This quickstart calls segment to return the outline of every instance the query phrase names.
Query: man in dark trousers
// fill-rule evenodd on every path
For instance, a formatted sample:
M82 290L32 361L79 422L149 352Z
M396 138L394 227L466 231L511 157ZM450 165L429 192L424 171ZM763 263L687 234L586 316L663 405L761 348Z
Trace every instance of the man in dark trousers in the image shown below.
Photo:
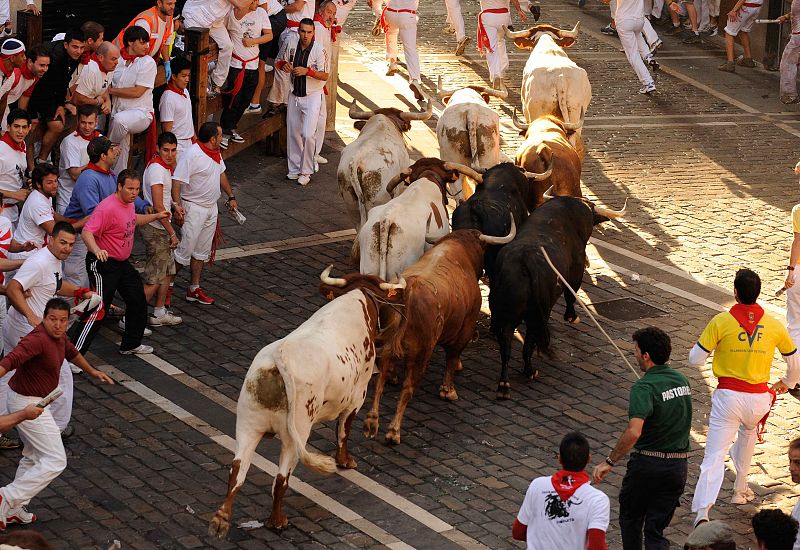
M687 460L690 449L689 435L692 416L691 392L687 377L667 365L671 351L671 340L665 332L655 327L637 330L633 335L637 363L645 375L631 387L629 403L629 423L612 452L605 461L594 468L593 479L598 484L618 462L633 449L619 494L620 511L619 520L624 550L642 550L642 530L646 550L668 550L670 545L662 532L670 523L686 484L688 467Z

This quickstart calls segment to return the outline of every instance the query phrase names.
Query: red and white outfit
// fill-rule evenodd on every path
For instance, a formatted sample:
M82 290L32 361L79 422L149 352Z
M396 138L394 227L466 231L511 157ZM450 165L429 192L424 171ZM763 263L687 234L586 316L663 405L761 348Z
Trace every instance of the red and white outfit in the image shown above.
M34 189L29 195L23 205L14 234L19 243L32 242L36 245L36 250L41 248L46 244L47 232L39 225L49 221L54 221L54 211L51 200L38 190ZM23 251L8 254L11 260L24 260L33 254L35 250ZM14 278L15 271L8 273L9 278Z
M160 120L163 122L173 122L172 132L178 140L177 147L178 158L189 149L192 144L194 136L194 125L192 115L192 105L188 90L181 91L170 82L162 95L159 104Z
M13 231L13 227L10 220L4 216L0 216L0 259L8 259L9 251L12 239ZM0 297L0 336L2 335L2 329L6 322L7 308L6 298L4 295ZM7 275L0 271L0 284L5 284ZM2 339L0 338L0 351L2 351Z
M645 26L644 7L641 0L612 0L611 5L611 14L616 24L616 28L627 59L642 85L650 85L654 83L653 79L644 62L650 55L650 50L642 34Z
M208 150L202 143L197 142L179 159L172 180L181 182L180 192L181 204L185 211L185 217L182 229L182 238L174 254L175 261L184 266L190 265L190 259L205 261L209 259L217 224L218 210L217 202L221 195L220 180L226 168L219 151Z
M74 132L63 139L60 146L59 179L58 191L56 199L56 211L63 215L69 203L77 180L73 180L69 173L69 169L85 167L89 161L87 150L88 145L91 140L102 135L96 131L87 138L84 137L77 132Z
M43 317L45 307L48 301L55 296L60 285L62 276L61 261L52 254L48 248L44 247L33 253L19 269L13 279L20 283L23 290L31 294L25 299L28 306L37 317ZM66 428L71 417L73 396L73 376L68 361L63 361L58 384L65 394L48 407L60 431ZM21 339L33 330L26 317L10 306L3 328L3 348L6 355L15 348ZM0 378L0 413L8 409L15 410L9 401L8 382L12 373Z
M318 14L314 16L315 29L315 41L320 42L327 53L327 59L332 59L333 55L332 51L333 43L336 39L337 30L326 26ZM319 111L319 120L317 126L315 139L316 139L315 155L319 155L324 143L325 133L325 129L327 121L327 107L324 100ZM323 87L324 95L328 94L327 88Z
M749 33L762 8L762 1L751 1L743 3L738 12L736 22L729 17L726 25L724 29L726 33L732 36L736 36L741 32Z
M114 97L109 138L113 143L120 143L120 154L114 170L117 174L127 168L132 135L145 131L154 123L153 90L158 66L152 57L146 55L127 60L121 55L113 75L113 88L130 88L136 86L145 86L146 90L139 98L130 98Z
M194 27L207 28L210 36L218 46L219 51L215 67L211 76L213 83L221 88L226 81L233 50L233 45L225 25L225 19L231 7L230 0L187 0L181 12L184 19L184 28Z
M511 17L509 7L509 0L481 0L480 5L482 10L478 16L477 39L477 45L479 52L486 57L488 67L490 75L490 81L504 77L509 65L507 50L502 27L511 25Z
M18 191L22 188L24 181L24 173L27 167L26 148L24 142L19 144L13 142L8 133L4 133L0 140L0 193L7 191ZM16 199L4 198L0 215L9 219L15 226L19 213Z
M388 0L381 16L381 23L384 29L387 58L390 64L398 60L398 37L403 44L405 60L410 79L419 82L421 78L420 63L417 48L417 20L418 0Z
M153 205L152 190L153 185L158 185L162 187L162 202L164 207L167 212L171 211L172 203L172 199L171 195L172 185L173 169L168 165L158 156L154 156L144 171L142 185L142 191L144 199ZM149 222L150 226L161 231L166 231L160 220Z
M0 88L0 96L8 92L6 108L2 116L2 124L0 127L5 132L8 128L7 116L10 114L10 106L24 96L29 97L31 96L38 80L28 69L27 61L19 68L14 69L13 77L6 80Z
M279 51L277 59L286 59L286 48L291 50L288 52L290 60L294 55L294 51L288 43L290 37L298 37L299 22L305 18L313 19L315 11L315 2L311 0L306 0L303 8L297 12L293 13L287 13L287 26L281 34L279 38ZM290 75L277 69L274 73L274 81L267 98L268 102L274 104L287 104L291 86L290 81ZM286 5L292 5L295 0L290 2L286 1Z
M77 74L79 70L75 91L88 98L95 99L104 94L112 82L113 72L107 72L102 69L96 59L89 56L85 58L86 64L83 63L84 57L76 70Z

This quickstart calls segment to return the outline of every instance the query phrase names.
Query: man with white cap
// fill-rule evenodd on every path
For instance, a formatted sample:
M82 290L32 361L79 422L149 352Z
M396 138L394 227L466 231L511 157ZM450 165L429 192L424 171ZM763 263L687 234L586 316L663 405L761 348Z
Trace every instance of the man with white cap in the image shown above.
M482 56L486 57L492 88L505 91L504 77L509 63L502 27L511 25L511 18L509 8L510 4L509 0L480 0L481 11L478 16L477 39L477 47ZM519 17L523 22L528 20L521 7L519 0L511 0Z
M2 130L8 129L6 120L12 104L17 103L17 107L21 109L27 109L29 101L37 82L47 71L49 67L50 57L49 51L45 49L43 45L37 45L26 50L26 59L20 68L15 69L13 76L5 81L0 88L0 112L2 112Z
M25 62L26 58L25 54L26 50L25 46L20 40L13 38L9 38L4 41L0 47L0 87L13 74L14 70L21 67Z

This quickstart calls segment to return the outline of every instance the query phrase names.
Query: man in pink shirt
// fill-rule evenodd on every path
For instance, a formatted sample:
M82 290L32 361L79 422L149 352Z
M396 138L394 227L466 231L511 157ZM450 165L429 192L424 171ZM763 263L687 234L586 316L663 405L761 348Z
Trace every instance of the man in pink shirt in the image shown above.
M141 277L129 261L136 227L169 217L169 212L139 215L135 213L134 203L139 193L141 182L138 173L132 169L125 169L118 176L117 192L99 203L84 227L82 236L87 248L86 264L91 286L102 295L106 313L117 291L121 295L126 305L125 330L120 347L120 354L148 354L153 352L153 348L141 343L147 320L147 304ZM69 335L80 352L85 353L99 327L96 313L82 326L76 322Z

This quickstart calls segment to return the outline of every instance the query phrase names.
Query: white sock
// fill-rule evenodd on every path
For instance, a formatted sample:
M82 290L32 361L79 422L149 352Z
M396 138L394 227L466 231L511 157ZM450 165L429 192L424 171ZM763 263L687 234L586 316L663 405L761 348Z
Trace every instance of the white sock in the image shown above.
M165 315L167 311L165 307L155 307L154 310L154 317L159 318Z
M260 103L258 104L250 103L250 107L253 108L260 108Z
M199 287L199 285L189 285L188 289L189 289L190 292L192 292L196 291Z

